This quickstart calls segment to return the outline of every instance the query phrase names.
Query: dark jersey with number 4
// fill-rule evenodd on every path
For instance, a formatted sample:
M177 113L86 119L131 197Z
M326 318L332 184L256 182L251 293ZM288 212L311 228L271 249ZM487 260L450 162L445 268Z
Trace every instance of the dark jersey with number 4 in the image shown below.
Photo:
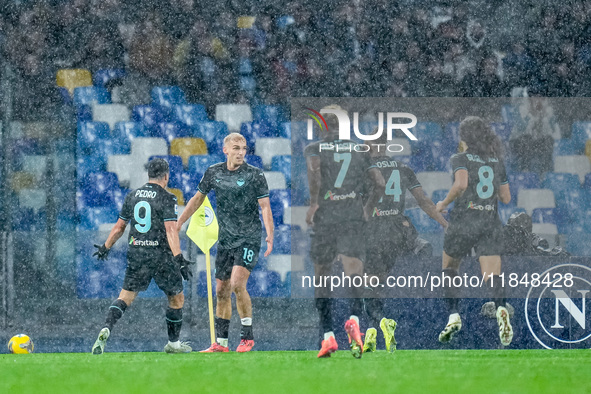
M355 220L363 220L363 207L361 198L365 180L367 176L366 171L374 166L370 163L370 155L366 152L359 152L354 150L355 142L348 140L328 139L308 145L305 149L305 157L320 156L320 163L321 181L318 203L319 207L314 216L315 223L324 224L332 224Z
M463 169L468 171L468 186L465 192L461 196L456 199L451 215L451 220L481 220L485 221L492 220L498 220L497 208L499 187L504 184L508 184L505 168L503 162L496 157L492 157L482 158L475 154L465 152L451 156L451 162L452 170L455 176L456 171Z
M407 220L404 216L406 191L416 188L421 186L413 170L404 164L387 156L372 157L372 164L379 169L386 183L385 193L371 213L369 219L371 225L379 225L383 223L387 225L387 221L395 219L402 219Z
M220 222L219 239L219 244L221 248L229 249L239 247L245 243L261 243L262 226L259 214L258 200L269 196L267 181L262 170L246 163L242 164L239 168L233 171L228 170L227 162L211 165L206 171L198 186L198 190L206 195L212 190L216 191L217 213Z
M164 252L171 253L166 234L165 221L177 221L177 198L172 194L160 186L154 183L148 183L129 193L125 198L119 218L130 223L130 231L128 241L129 245L128 256L148 256L158 252Z

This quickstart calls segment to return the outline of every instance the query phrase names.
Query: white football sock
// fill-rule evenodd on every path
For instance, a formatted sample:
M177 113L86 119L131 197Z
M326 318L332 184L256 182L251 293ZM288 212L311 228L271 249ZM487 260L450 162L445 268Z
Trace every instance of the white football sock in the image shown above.
M326 340L330 338L331 336L333 337L335 336L333 331L329 331L329 332L324 333L324 340Z

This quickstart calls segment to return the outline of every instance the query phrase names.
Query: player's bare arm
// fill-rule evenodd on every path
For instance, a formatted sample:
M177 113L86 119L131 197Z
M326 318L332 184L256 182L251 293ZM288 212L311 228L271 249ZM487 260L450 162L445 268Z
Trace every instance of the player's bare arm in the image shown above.
M365 206L364 207L364 216L367 217L371 209L375 207L380 199L384 195L385 189L385 181L381 173L378 168L370 168L367 172L369 176L372 183L372 186L370 194Z
M309 226L313 226L313 221L314 215L318 207L318 199L321 182L320 161L320 157L316 156L307 157L307 169L308 179L310 194L310 207L306 215L306 222Z
M419 186L412 189L410 191L415 198L420 208L432 218L438 222L443 227L447 229L448 223L442 215L437 209L434 203L427 197L423 191L422 187Z
M500 185L499 190L498 196L500 201L505 204L508 204L511 200L510 188L508 183Z
M106 241L105 242L105 246L108 250L109 249L114 245L123 234L127 225L127 222L119 218L111 230L109 235Z
M185 207L181 215L178 219L176 223L176 231L179 232L183 224L197 211L204 201L206 196L198 190L197 192L189 201Z
M437 203L436 207L439 212L443 212L447 207L451 203L464 193L468 186L468 171L464 169L460 169L455 172L455 177L454 182L450 190L444 200Z
M173 256L177 256L181 253L179 236L176 230L177 222L171 220L164 223L165 225L167 240L173 255Z
M274 227L271 207L269 197L265 197L257 200L261 208L262 216L266 231L267 236L265 240L267 245L267 249L264 254L265 258L269 256L273 249L274 231Z

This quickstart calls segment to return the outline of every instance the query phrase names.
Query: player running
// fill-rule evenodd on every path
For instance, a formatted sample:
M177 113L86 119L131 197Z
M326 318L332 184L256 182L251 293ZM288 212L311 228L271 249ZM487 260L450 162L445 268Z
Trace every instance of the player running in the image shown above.
M240 335L241 341L236 352L248 352L254 347L254 340L252 325L252 303L246 288L248 278L258 260L262 230L258 207L260 206L265 227L267 248L264 255L266 257L272 252L273 246L274 229L267 182L262 170L248 164L244 160L247 150L245 137L237 133L232 133L224 138L223 152L227 155L227 162L215 164L208 168L198 186L198 191L187 204L177 223L177 232L202 204L207 194L212 190L216 192L217 210L220 226L218 251L215 263L216 291L216 310L215 327L217 342L202 352L229 352L228 338L230 319L232 314L231 293L235 293L237 310L241 318L242 327Z
M420 208L445 228L448 224L433 202L426 196L413 170L402 162L397 161L386 155L386 148L387 140L385 135L373 144L370 152L372 165L378 168L386 182L385 194L378 202L369 215L365 239L367 243L366 250L367 259L366 266L366 272L370 275L375 275L384 283L387 276L394 265L397 257L412 250L418 234L408 217L404 216L406 190L410 191L416 200ZM396 349L396 341L394 335L397 324L395 320L384 317L384 298L376 293L376 298L365 298L365 307L369 317L371 326L366 332L363 352L371 352L376 350L377 342L377 329L379 325L383 334L387 351L392 352Z
M479 117L468 117L460 123L460 138L467 146L465 152L453 155L451 161L454 179L452 187L444 200L437 203L437 210L442 213L450 203L456 201L450 216L450 225L445 234L442 266L444 275L449 276L452 281L455 276L459 276L458 270L462 259L474 248L479 258L482 273L487 282L490 274L499 275L501 271L501 254L503 250L502 226L498 213L498 200L506 204L510 202L511 197L505 169L501 155L501 144L499 139L491 128ZM499 328L499 334L502 345L507 346L511 343L513 335L504 295L504 290L498 277L493 277L492 295L496 306L496 315ZM439 341L443 343L449 342L462 325L458 309L459 288L452 286L444 287L446 300L450 314L447 325L439 335Z
M106 260L111 248L123 234L129 221L131 223L127 256L127 266L122 289L119 296L109 308L104 328L100 330L98 338L92 348L92 354L102 354L107 340L115 324L134 300L140 291L145 291L153 278L160 289L167 295L169 304L166 314L166 320L169 340L163 351L167 353L185 353L193 351L188 343L179 341L182 324L182 311L184 300L182 279L189 280L191 273L189 266L190 262L186 261L181 252L178 235L176 231L177 211L177 197L165 190L169 180L169 165L164 159L153 159L147 166L149 180L145 185L129 193L125 199L118 220L113 227L104 245L93 245L98 249L93 255L99 260Z
M364 219L383 194L385 187L385 182L380 172L371 162L368 152L357 152L354 148L355 143L348 140L340 140L338 136L339 124L335 115L329 114L325 116L327 132L323 140L311 144L305 148L310 194L310 207L307 213L306 222L313 227L314 234L311 241L311 257L314 263L316 278L330 275L335 259L340 260L345 275L354 278L363 274L363 262L365 255L365 246L363 237ZM331 299L326 288L316 288L316 306L319 312L321 328L325 334L318 357L328 357L338 349L333 330ZM362 311L362 289L352 286L350 317L345 324L353 356L358 358L362 357L363 343L359 327L359 317ZM364 208L361 198L364 182L367 177L371 180L372 190ZM337 106L330 106L326 109L343 110Z

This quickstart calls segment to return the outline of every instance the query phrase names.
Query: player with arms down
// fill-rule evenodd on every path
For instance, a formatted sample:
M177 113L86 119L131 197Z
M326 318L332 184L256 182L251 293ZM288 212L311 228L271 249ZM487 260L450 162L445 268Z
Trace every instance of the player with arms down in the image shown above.
M212 190L216 192L217 212L220 225L218 253L215 262L216 292L216 311L215 326L217 342L202 352L229 352L228 343L229 324L232 312L231 297L232 292L236 295L236 304L242 323L241 340L236 352L249 352L255 344L252 328L252 303L246 287L250 273L257 263L260 249L262 228L259 213L259 204L265 226L267 248L264 255L266 258L273 250L274 229L267 182L262 170L248 164L243 160L247 150L245 137L237 133L232 133L224 138L223 152L227 155L227 161L209 166L198 186L198 191L187 204L177 223L177 232L181 227L202 204L207 194Z
M118 220L103 245L94 245L99 249L93 254L100 260L106 260L111 248L123 234L128 223L131 225L128 242L127 265L122 289L119 296L109 308L105 324L92 348L92 354L102 354L107 340L115 324L134 300L140 291L145 291L153 278L160 289L167 295L169 304L166 314L166 318L169 340L163 351L169 353L185 353L193 351L188 344L179 340L182 323L182 311L184 300L182 279L190 279L189 262L185 260L181 252L178 235L176 231L177 211L177 200L174 195L165 190L170 177L168 164L165 160L158 158L150 161L147 166L149 181L144 185L126 195Z
M339 124L336 115L328 114L325 118L327 125L327 132L323 140L309 145L305 148L310 196L310 207L307 213L306 222L313 228L314 234L311 240L311 257L314 263L315 277L320 278L330 275L335 259L342 263L344 274L354 279L363 274L363 261L365 257L365 244L362 235L364 231L366 214L373 208L384 192L385 183L381 173L371 162L368 152L359 152L354 149L355 142L348 140L340 140L338 136ZM338 349L333 330L331 299L328 288L316 288L315 297L324 336L318 357L328 357ZM362 356L363 344L359 327L359 317L363 310L362 288L352 287L350 313L350 318L345 324L353 356L357 358ZM362 193L367 176L371 181L372 189L365 207L362 202ZM324 109L345 112L340 106L333 105Z
M421 209L445 228L448 224L433 202L426 196L413 170L405 164L385 154L388 141L385 134L372 145L370 152L372 164L381 172L386 184L385 193L370 213L366 230L366 249L367 261L365 266L367 274L379 277L381 283L385 283L387 276L394 265L397 257L414 249L414 243L418 234L409 218L404 215L406 191L410 191ZM389 319L384 316L384 294L376 294L376 298L365 298L365 307L370 319L370 327L366 332L364 348L364 352L376 351L377 327L380 327L383 334L387 351L391 352L396 349L396 341L394 335L397 323L393 319Z
M452 156L451 163L454 179L452 187L444 200L437 203L438 211L443 212L449 204L456 201L450 216L450 225L445 234L442 266L444 275L449 276L452 281L454 277L459 276L458 270L462 259L474 248L479 258L482 273L487 282L490 274L497 276L501 273L501 260L500 255L503 251L502 225L498 213L498 200L506 204L510 202L511 197L505 169L501 154L501 142L494 132L481 118L471 116L463 120L460 125L460 138L468 146L464 152ZM492 296L496 306L496 315L499 328L499 334L502 345L507 346L511 343L513 335L501 280L497 277L493 277ZM459 331L462 325L458 307L459 288L452 285L444 287L446 300L450 314L447 325L439 335L439 342L448 343L455 333Z

